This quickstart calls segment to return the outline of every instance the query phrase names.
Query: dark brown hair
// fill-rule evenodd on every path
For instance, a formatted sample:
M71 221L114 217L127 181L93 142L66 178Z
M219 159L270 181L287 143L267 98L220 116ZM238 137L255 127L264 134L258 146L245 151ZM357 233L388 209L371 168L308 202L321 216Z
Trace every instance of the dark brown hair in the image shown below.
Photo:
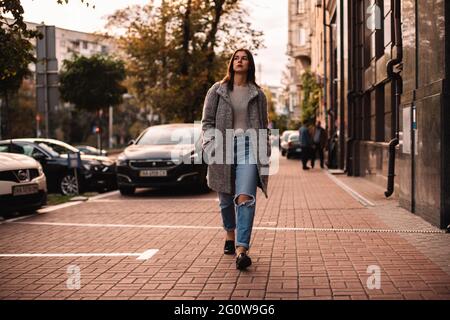
M227 75L225 76L221 82L222 83L227 83L227 88L228 86L229 91L232 91L234 87L234 80L235 72L233 66L233 62L236 54L241 51L244 51L247 55L249 62L249 67L247 73L247 82L253 84L259 88L259 86L256 82L256 75L255 77L256 69L254 59L252 53L247 49L242 48L235 50L229 62L228 67Z

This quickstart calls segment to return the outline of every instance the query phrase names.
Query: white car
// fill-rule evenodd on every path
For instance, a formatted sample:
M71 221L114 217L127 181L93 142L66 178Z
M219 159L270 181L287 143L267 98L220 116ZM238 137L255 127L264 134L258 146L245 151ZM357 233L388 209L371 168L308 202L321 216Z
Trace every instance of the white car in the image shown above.
M21 212L31 212L36 210L46 204L47 200L47 188L46 179L42 167L39 162L28 156L17 154L0 152L0 213L6 213L18 211Z

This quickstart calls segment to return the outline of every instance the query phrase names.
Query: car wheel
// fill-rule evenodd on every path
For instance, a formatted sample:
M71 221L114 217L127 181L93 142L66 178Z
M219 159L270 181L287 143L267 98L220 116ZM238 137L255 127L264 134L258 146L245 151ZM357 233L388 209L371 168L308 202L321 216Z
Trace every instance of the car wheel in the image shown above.
M288 152L287 151L286 156L287 159L291 159L292 157L290 153Z
M281 156L286 156L286 151L284 150L282 150L281 154L283 155Z
M23 209L19 211L22 215L23 214L27 215L36 213L36 211L42 208L42 205L38 205L40 206L30 207L32 208Z
M123 195L133 195L135 191L136 188L134 187L120 187L119 190L122 196Z
M59 184L60 193L63 195L72 196L80 193L80 190L79 183L77 183L77 180L75 176L71 174L67 174L61 178Z

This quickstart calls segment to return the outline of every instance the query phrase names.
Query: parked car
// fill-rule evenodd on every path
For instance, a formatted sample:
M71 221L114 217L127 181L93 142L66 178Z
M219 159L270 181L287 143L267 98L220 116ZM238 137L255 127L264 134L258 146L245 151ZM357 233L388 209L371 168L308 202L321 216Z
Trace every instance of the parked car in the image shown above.
M283 156L285 156L288 148L288 139L291 134L296 132L298 131L292 130L285 130L282 134L280 138L280 147L282 155Z
M143 187L150 187L157 188L171 186L192 186L201 191L208 191L206 178L207 172L207 167L198 151L199 149L201 128L196 129L193 124L169 124L149 127L119 155L116 161L117 177L118 187L122 195L130 195L134 193L136 188ZM183 141L180 142L175 139L177 137L183 137Z
M287 159L288 159L292 158L295 154L295 156L300 156L302 150L300 146L299 136L299 132L294 132L289 135L287 142L287 146L286 155Z
M0 152L0 210L3 214L17 211L22 212L35 211L47 203L47 190L46 179L42 167L39 162L30 157L23 155Z
M89 155L97 155L106 156L108 155L106 150L101 150L91 146L81 145L76 145L75 148L76 148L81 152L84 154Z
M25 139L16 139L0 141L0 152L5 152L23 154L31 157L40 162L47 179L48 190L52 192L59 192L65 195L71 195L85 191L92 190L98 191L111 190L116 189L115 163L107 157L80 154L81 162L80 166L76 171L77 179L75 176L75 169L69 168L68 163L68 154L78 153L79 150L68 144L54 139L32 138Z

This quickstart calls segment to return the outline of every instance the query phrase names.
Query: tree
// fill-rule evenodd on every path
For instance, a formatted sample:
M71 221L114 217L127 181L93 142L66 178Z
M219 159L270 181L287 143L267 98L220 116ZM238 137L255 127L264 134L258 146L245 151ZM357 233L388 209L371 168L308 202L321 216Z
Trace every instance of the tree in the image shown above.
M125 69L124 64L121 60L117 60L107 56L97 55L90 57L74 56L72 60L65 60L60 75L60 88L61 98L65 101L72 103L79 109L97 113L97 125L100 129L100 138L102 132L101 117L101 113L111 106L115 106L122 102L122 95L127 91L122 84L125 78Z
M109 17L108 28L109 35L113 36L122 31L117 41L127 56L127 69L132 80L133 94L142 102L169 121L183 121L190 122L200 119L204 97L209 87L216 81L223 77L226 71L226 64L232 51L238 47L246 47L252 50L262 47L262 32L255 31L245 19L249 16L242 7L241 0L182 0L164 1L157 7L153 1L144 6L132 6L117 12Z
M311 124L315 122L317 110L319 106L320 99L321 93L321 88L320 84L316 80L314 74L308 70L301 76L302 91L303 97L302 101L301 108L302 113L301 118L302 123L306 122Z
M5 32L0 28L0 71L0 97L3 102L1 105L0 115L1 121L0 136L6 138L10 136L9 118L10 110L10 102L11 98L20 88L23 79L31 74L28 66L30 62L34 61L34 57L32 51L32 46L30 42L24 38L20 32Z

